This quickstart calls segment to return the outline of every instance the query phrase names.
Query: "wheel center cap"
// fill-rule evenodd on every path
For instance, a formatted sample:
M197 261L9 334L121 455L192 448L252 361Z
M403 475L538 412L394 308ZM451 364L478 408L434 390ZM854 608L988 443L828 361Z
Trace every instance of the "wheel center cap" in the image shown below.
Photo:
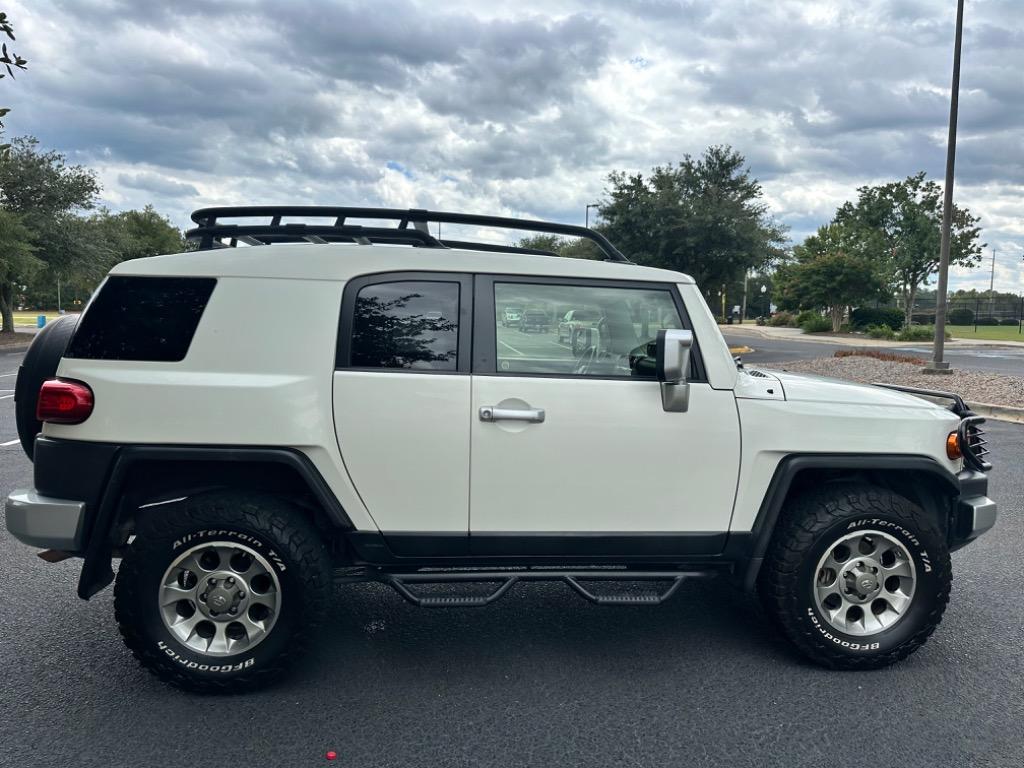
M867 576L863 576L858 580L858 585L862 593L869 593L875 590L877 586L877 582L873 577Z
M226 590L216 589L208 595L208 604L214 609L219 611L224 610L232 603L232 597Z

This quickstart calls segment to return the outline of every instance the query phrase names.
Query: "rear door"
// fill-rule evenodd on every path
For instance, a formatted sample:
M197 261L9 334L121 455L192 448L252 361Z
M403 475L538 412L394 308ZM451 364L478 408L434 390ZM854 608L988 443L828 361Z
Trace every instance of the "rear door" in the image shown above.
M356 489L393 551L399 554L423 554L424 539L431 541L441 550L453 554L465 549L468 532L470 433L470 327L473 288L469 276L449 273L407 272L363 276L350 282L344 290L333 393L335 427L343 461Z
M686 313L674 284L486 276L476 281L471 468L471 551L483 555L681 555L718 553L723 548L735 493L739 461L739 423L733 392L713 390L706 380L698 347L692 356L689 411L665 412L658 382L653 379L652 342L661 328L688 328ZM577 350L554 327L547 333L523 333L496 323L495 306L513 303L546 307L554 317L564 317L568 307L596 307L602 316L588 328Z

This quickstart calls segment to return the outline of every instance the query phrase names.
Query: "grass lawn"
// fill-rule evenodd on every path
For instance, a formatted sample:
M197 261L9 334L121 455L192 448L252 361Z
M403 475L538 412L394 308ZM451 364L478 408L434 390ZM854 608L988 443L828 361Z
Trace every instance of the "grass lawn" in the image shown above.
M1017 326L978 326L976 332L973 325L969 326L953 326L947 325L947 329L955 339L976 339L1010 341L1024 342L1024 334L1020 333Z
M14 312L14 322L15 326L30 327L36 327L37 323L37 317L40 315L45 315L48 323L54 320L61 316L54 310L42 310L40 311L18 311Z

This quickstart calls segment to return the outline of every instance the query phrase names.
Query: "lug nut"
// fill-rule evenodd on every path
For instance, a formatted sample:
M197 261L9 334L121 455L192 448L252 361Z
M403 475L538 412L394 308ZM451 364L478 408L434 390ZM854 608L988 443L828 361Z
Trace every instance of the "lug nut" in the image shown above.
M234 585L235 581L233 577L228 577L225 582L229 585Z
M203 592L198 598L204 602L206 601L208 596L206 592Z
M246 596L244 591L240 591L238 594L239 599L244 599L245 597Z

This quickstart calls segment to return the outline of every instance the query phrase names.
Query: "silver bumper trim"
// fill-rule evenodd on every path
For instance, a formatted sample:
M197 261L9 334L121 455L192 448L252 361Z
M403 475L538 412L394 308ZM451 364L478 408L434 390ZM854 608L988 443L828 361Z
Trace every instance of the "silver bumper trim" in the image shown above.
M969 534L965 537L967 541L973 540L993 527L997 518L997 504L986 496L976 496L959 500L960 516L965 517L969 523Z
M9 532L20 541L31 546L46 549L57 549L75 552L82 550L85 502L60 499L40 495L34 489L15 490L6 499L6 525Z

